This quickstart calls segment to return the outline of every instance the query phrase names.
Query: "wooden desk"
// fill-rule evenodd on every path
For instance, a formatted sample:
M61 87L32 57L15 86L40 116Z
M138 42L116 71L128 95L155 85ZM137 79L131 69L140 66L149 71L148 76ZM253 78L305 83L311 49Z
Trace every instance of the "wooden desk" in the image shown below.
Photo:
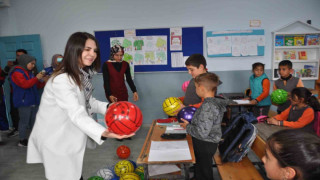
M193 148L192 139L190 135L187 135L186 139L183 140L187 140L190 151L191 156L192 160L174 161L169 161L171 162L166 161L156 162L148 162L149 153L151 144L151 141L169 141L171 140L162 139L161 136L165 131L166 130L166 126L164 126L156 125L156 120L154 120L150 128L140 154L137 160L137 164L140 164L144 166L144 179L149 179L148 166L150 164L176 164L181 167L181 172L171 173L167 175L161 175L151 177L153 178L163 178L174 179L178 179L180 178L189 179L189 167L193 164L195 163L194 149Z
M266 142L268 137L274 133L281 130L289 128L287 127L271 125L264 123L256 123L258 124L254 124L258 131L258 134L251 148L260 159L265 155Z

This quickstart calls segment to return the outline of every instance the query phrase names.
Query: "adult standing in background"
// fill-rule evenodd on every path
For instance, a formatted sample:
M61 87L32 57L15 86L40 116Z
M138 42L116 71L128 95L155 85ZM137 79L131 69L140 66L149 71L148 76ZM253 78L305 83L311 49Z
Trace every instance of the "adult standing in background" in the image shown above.
M109 102L126 101L128 101L128 92L125 83L124 75L125 77L127 82L130 88L133 93L133 100L136 101L139 99L135 84L134 83L131 76L130 71L130 67L128 62L122 60L124 53L124 49L122 46L118 45L114 45L111 49L110 54L110 60L109 60L104 63L102 68L104 84L105 94Z

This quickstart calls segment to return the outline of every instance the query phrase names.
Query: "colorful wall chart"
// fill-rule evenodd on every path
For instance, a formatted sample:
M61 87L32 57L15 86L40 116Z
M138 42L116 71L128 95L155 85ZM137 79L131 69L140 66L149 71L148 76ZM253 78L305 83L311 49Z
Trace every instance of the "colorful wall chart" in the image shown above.
M256 30L248 30L220 31L214 32L216 31L209 31L206 33L207 37L207 57L213 57L242 56L264 56L265 38L263 29L258 29Z

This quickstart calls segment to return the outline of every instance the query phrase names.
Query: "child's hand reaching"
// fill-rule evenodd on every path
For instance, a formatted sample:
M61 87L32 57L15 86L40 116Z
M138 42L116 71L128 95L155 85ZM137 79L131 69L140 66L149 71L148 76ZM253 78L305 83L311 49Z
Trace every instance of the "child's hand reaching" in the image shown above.
M268 124L279 125L279 121L272 117L273 118L268 118L267 121Z
M184 122L179 124L181 125L180 126L186 129L186 126L190 123L188 121L182 118L180 120Z
M250 101L250 104L254 104L252 105L258 104L257 100L254 99Z
M181 109L185 107L185 105L183 103L179 102L180 106L180 108L175 111L174 112L175 115L177 115Z

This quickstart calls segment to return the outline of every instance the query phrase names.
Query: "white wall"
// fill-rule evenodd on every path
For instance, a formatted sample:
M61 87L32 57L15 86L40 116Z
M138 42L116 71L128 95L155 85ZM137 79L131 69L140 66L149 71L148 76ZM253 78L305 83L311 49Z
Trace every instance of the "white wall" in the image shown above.
M111 30L167 27L182 26L186 27L191 26L203 26L205 31L236 30L241 30L250 29L249 24L249 20L257 19L261 20L262 24L261 28L265 29L266 39L265 56L259 57L241 57L207 58L209 70L214 71L245 70L250 70L252 63L259 61L266 64L266 69L271 69L271 33L272 31L296 20L300 20L304 22L309 19L312 20L312 25L320 27L320 0L10 0L11 7L5 8L0 8L0 36L5 36L35 34L40 34L41 38L44 58L45 61L50 61L53 54L58 53L63 53L66 42L68 38L73 32L80 31L85 31L92 33L97 30Z

